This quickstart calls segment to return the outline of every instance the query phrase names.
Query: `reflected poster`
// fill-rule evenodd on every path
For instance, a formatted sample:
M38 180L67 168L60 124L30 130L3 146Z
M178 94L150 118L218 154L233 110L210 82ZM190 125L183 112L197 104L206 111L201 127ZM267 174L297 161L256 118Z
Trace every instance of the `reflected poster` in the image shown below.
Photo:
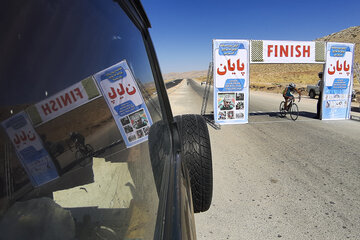
M95 74L94 77L104 97L116 123L118 128L122 135L127 147L131 147L147 140L150 127L152 124L152 120L141 93L133 75L125 59L124 60L102 71Z

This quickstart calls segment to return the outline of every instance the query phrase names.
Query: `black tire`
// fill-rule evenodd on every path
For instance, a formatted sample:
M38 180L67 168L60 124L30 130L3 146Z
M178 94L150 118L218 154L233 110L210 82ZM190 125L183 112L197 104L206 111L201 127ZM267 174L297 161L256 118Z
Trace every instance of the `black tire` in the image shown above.
M284 109L285 101L283 101L280 103L279 110L279 115L281 118L285 117L286 113L286 110Z
M309 94L310 98L313 98L314 99L316 95L314 90L310 90Z
M299 115L299 113L297 104L293 103L292 104L290 111L290 115L291 119L295 121L297 119Z
M175 120L177 124L182 145L182 152L181 156L189 172L194 212L197 213L207 211L211 205L213 188L213 180L212 163L210 139L205 119L199 115L184 115L180 116L176 116Z

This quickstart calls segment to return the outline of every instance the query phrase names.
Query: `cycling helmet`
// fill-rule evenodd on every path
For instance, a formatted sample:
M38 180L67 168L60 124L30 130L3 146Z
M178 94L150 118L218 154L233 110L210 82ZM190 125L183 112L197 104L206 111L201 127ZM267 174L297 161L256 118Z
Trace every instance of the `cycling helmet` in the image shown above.
M289 87L293 89L296 87L296 84L292 83L291 84L290 82Z

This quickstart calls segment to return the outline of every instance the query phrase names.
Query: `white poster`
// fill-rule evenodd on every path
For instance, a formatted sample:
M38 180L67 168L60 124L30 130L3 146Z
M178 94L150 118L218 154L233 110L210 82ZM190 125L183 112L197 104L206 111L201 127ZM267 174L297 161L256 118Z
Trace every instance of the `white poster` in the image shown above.
M327 43L327 57L324 75L324 87L322 103L322 119L350 119L351 96L353 81L352 69L354 50L354 44L346 43Z
M118 127L128 148L147 140L150 127L152 124L152 120L137 84L127 63L126 60L124 60L94 75L94 77L108 105Z
M44 147L41 140L39 136L31 124L25 112L21 112L8 119L1 123L14 147L18 157L23 166L27 173L34 187L36 187L58 178L58 174L54 164L49 154Z
M249 41L245 40L217 40L213 40L213 51L214 73L214 117L216 122L220 124L232 124L247 123L248 121L249 75Z

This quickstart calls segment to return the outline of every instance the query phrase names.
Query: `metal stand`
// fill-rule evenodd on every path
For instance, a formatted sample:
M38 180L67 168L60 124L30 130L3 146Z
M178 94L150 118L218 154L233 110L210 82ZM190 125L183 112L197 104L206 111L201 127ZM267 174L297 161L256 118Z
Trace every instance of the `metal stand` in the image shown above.
M360 84L360 64L356 62L355 61L353 67L356 74L357 78Z
M13 181L11 165L10 161L12 156L11 157L12 151L12 146L9 144L5 144L4 146L5 154L4 158L5 158L4 164L5 172L6 191L6 195L9 200L12 200L13 198L14 189L13 186Z
M211 114L206 114L206 109L210 92L211 86L213 82L213 62L210 62L209 65L207 77L203 99L201 111L201 114L210 126L212 126L214 129L219 130L221 129L220 125L215 122L214 118L214 114L212 111Z

